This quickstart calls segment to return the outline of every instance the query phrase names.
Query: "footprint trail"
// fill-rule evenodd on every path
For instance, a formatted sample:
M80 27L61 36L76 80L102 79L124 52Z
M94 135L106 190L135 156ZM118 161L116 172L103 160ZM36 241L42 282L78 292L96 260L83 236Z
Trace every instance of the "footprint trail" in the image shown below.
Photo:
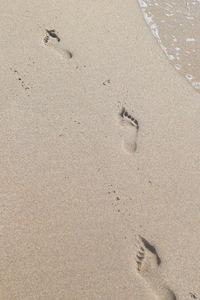
M138 239L139 239L138 244L138 249L136 254L136 258L137 272L146 283L152 291L155 297L155 299L162 300L177 300L177 299L173 291L166 285L159 272L159 265L161 264L161 260L156 251L155 247L153 246L146 240L143 237L139 236Z

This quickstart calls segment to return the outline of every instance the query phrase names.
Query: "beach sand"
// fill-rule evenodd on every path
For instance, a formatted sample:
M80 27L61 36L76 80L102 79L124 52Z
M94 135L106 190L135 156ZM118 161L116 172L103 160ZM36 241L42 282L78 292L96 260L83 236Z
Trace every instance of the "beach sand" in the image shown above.
M45 0L39 2L2 0L0 16L1 32L1 119L1 172L0 176L1 238L0 256L1 300L136 300L157 299L161 300L182 299L200 299L199 273L200 221L199 146L200 104L199 93L172 67L145 23L141 9L137 1L123 0L98 1L86 0L51 1ZM51 35L45 30L54 30Z

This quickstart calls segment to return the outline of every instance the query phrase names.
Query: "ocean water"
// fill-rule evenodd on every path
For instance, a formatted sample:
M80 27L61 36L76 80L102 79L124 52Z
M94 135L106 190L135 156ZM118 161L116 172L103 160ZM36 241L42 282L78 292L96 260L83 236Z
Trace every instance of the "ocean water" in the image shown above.
M200 93L200 0L138 0L140 6L145 20L151 31L170 62L179 73Z

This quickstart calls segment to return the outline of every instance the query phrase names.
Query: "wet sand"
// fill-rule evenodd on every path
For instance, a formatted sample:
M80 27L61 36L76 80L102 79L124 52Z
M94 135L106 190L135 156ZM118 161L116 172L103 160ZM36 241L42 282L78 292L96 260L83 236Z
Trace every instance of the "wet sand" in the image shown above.
M149 26L154 36L158 42L161 48L166 55L170 62L181 75L185 77L188 82L199 92L200 90L200 72L199 68L200 62L200 38L199 34L200 20L200 2L197 0L192 0L184 1L180 0L176 1L169 0L164 2L161 0L138 0L142 10L146 22Z

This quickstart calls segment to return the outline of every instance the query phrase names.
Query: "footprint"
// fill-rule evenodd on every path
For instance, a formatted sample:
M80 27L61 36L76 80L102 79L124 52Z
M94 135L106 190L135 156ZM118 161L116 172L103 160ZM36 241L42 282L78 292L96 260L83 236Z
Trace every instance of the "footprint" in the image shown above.
M65 48L62 43L60 38L54 29L50 30L47 30L46 28L46 34L44 38L44 44L55 51L56 53L61 55L62 57L67 58L72 58L73 56L72 52Z
M163 300L175 300L177 299L173 291L166 285L159 272L159 266L161 263L160 257L158 255L155 248L146 240L143 237L139 236L138 248L137 252L136 257L137 272L141 277L147 284L152 291L156 299Z
M131 153L136 152L137 148L137 141L138 137L139 125L138 121L131 115L125 110L124 106L119 114L119 115L121 127L123 131L123 147L127 152Z

